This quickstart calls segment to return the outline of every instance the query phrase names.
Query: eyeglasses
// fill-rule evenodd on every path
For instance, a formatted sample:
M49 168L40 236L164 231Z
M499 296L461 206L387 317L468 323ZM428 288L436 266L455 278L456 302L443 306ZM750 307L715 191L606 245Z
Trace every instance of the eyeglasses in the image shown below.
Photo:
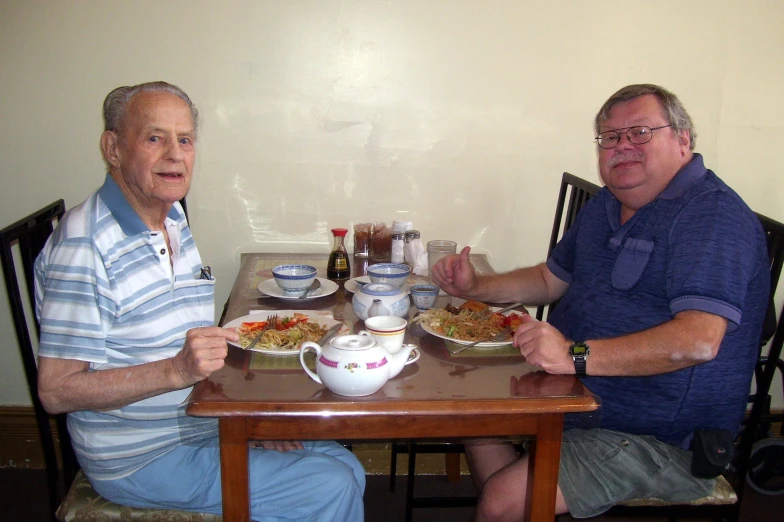
M648 142L653 138L653 131L672 126L670 124L658 127L640 126L635 126L628 128L605 131L598 134L595 139L600 147L606 149L612 149L618 144L621 138L621 132L625 130L626 137L632 144L644 144Z

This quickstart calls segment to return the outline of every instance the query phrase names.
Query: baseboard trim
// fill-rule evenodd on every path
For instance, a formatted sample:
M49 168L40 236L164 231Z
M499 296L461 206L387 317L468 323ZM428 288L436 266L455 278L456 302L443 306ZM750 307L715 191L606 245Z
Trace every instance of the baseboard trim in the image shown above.
M0 406L0 467L31 468L45 468L39 432L33 407L17 406ZM55 440L59 441L59 435L55 421L50 419L50 426Z

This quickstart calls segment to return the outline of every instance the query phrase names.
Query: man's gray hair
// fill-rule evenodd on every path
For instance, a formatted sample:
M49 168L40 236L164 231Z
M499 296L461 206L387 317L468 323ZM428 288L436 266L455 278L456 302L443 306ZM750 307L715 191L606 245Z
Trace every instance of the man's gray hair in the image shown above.
M198 110L189 97L184 91L175 85L160 81L144 83L132 86L124 86L116 88L110 92L104 100L103 109L103 114L105 125L105 131L110 131L120 134L126 114L127 106L132 97L141 92L168 92L177 96L183 100L188 106L191 112L194 130L194 140L198 133Z
M654 95L660 102L664 110L664 115L675 133L686 130L690 133L690 150L694 150L697 136L692 120L681 102L676 95L660 86L649 84L634 84L622 88L615 93L606 101L597 114L595 120L595 131L597 135L600 131L600 124L608 119L611 108L617 103L627 101L645 95Z

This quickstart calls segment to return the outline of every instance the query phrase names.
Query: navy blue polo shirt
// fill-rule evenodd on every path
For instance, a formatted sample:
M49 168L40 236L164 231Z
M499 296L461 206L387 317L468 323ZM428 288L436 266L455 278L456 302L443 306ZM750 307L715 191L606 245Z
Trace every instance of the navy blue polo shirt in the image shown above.
M602 400L599 427L636 434L652 435L665 442L687 448L695 429L727 428L736 433L746 408L769 292L769 266L765 236L758 219L740 197L703 164L702 156L697 153L653 202L638 210L630 220L620 225L620 202L604 187L585 206L547 261L548 268L570 286L548 320L568 338L578 340L612 338L648 329L664 323L682 310L701 310L727 318L728 328L716 357L708 362L665 374L641 377L585 377L582 382ZM628 351L642 348L630 345Z

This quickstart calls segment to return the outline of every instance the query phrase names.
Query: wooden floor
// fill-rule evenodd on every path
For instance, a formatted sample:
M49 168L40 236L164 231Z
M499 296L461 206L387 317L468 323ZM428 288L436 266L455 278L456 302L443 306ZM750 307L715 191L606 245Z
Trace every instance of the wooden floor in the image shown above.
M46 495L45 475L41 469L0 468L0 522L50 522ZM365 495L366 522L399 522L405 519L405 502L406 476L397 477L395 492L390 491L388 475L369 475ZM749 490L743 508L741 522L772 522L784 519L784 496L765 496ZM463 475L459 483L447 481L445 476L436 475L416 477L416 495L471 495L475 491L469 477ZM468 522L472 520L472 508L454 508L426 509L415 509L413 520L417 522ZM570 522L575 520L567 516L560 516L557 522ZM641 519L651 522L659 522L665 519ZM592 521L604 521L605 517L595 517ZM619 521L618 517L609 520Z

